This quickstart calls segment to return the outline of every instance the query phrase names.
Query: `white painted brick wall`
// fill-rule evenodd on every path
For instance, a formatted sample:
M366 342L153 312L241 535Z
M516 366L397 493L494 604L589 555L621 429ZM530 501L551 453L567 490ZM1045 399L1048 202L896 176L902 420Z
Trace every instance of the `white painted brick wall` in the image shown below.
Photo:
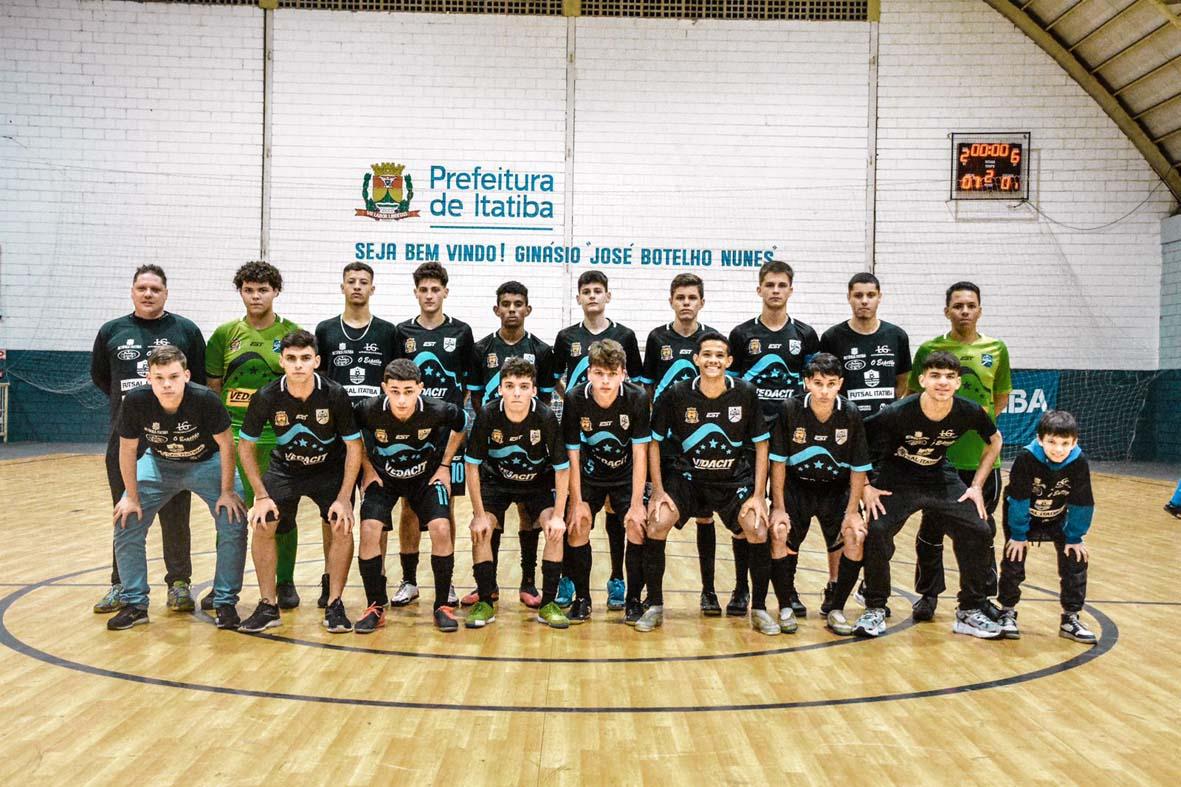
M160 262L169 274L172 309L196 319L208 329L225 314L233 268L258 252L261 143L261 14L257 9L63 0L7 0L0 8L0 231L0 309L0 346L25 349L88 349L101 322L130 311L129 288L132 269L145 262Z

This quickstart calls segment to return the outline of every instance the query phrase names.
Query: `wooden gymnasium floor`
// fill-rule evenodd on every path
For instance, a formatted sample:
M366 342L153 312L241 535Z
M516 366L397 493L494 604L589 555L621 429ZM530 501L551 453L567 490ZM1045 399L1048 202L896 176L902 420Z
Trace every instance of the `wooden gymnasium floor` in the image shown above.
M795 636L761 637L742 619L701 619L696 611L698 571L691 533L673 537L669 549L670 614L662 631L639 636L606 610L599 590L593 623L561 632L544 629L510 598L492 628L444 636L433 629L426 600L394 614L386 629L370 637L326 634L314 603L320 570L319 529L309 504L301 516L302 547L297 574L306 606L284 616L284 626L263 637L216 631L206 617L166 613L162 588L154 587L151 625L111 634L89 608L106 587L111 510L100 456L64 455L0 463L0 719L0 784L337 783L453 784L980 783L1178 783L1181 575L1178 523L1160 511L1169 483L1099 475L1087 619L1102 632L1099 646L1089 648L1058 638L1053 552L1034 548L1019 641L983 642L948 633L953 600L945 594L935 623L911 625L904 598L894 595L890 634L874 642L834 638L812 615ZM193 513L194 581L203 592L213 570L211 522L206 510ZM802 557L799 587L810 610L818 607L823 557L813 534ZM894 580L899 592L911 589L913 521L900 537ZM519 578L515 537L505 538L500 582L511 588ZM728 592L734 576L725 532L719 531L718 589ZM597 530L594 588L603 588L607 565L605 535ZM456 579L471 586L468 540L461 535ZM364 604L355 569L345 597L353 616ZM241 606L243 617L253 609L258 590L248 583ZM158 528L153 528L148 555L160 555ZM162 582L162 562L150 563L153 581ZM419 579L429 582L429 561L423 556Z

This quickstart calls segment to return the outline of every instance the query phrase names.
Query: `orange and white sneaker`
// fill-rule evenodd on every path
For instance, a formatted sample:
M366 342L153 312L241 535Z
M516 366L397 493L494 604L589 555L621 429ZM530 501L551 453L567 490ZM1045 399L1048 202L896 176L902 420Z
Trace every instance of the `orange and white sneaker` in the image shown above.
M457 631L459 627L459 623L455 616L455 611L453 607L445 605L435 608L433 614L436 627L442 632L449 633Z
M471 607L476 605L480 600L478 589L474 589L472 592L464 596L459 600L459 604L464 607ZM492 599L494 603L499 600L499 591L497 587L492 594Z
M381 604L371 604L365 611L361 619L356 622L353 627L354 632L361 634L369 634L385 625L385 607Z

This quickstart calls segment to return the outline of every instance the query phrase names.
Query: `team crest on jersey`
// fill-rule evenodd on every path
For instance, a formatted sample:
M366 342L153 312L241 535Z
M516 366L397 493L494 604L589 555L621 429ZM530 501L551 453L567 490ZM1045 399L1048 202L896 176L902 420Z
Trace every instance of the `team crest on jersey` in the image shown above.
M586 431L588 432L592 430L592 423L590 417L580 417L580 427L582 431Z
M661 360L665 361L669 361L673 359L673 353L671 345L662 345L660 351L660 356Z
M365 378L365 369L361 367L355 367L349 370L349 377L351 383L358 384L364 383Z
M794 355L796 355L800 353L802 349L802 344L800 340L794 339L790 339L788 345L789 343L789 352Z
M373 163L370 171L364 174L362 184L362 195L365 202L365 208L355 208L355 216L366 217L379 221L384 220L401 220L419 216L419 210L410 210L410 205L414 195L412 176L405 172L405 165L392 162Z
M576 357L582 354L581 342L573 342L571 345L570 352L572 356Z
M834 440L836 445L844 445L847 441L848 433L848 429L836 429L834 432Z
M487 368L494 369L499 367L499 363L497 355L495 353L491 353L487 355L486 362Z
M242 342L241 338L234 338L231 342L229 346L229 352L234 353L238 351L241 347Z
M536 445L541 442L541 429L530 429L529 436L531 444Z
M450 352L454 351L457 346L457 341L456 337L444 337L443 342L443 347L445 351Z
M801 444L806 443L806 429L799 427L794 430L792 439L794 443Z
M880 381L880 372L876 369L870 369L865 372L863 377L865 384L871 387L874 387L878 385Z
M418 429L418 440L425 440L430 434L431 430L429 429Z
M272 345L272 352L276 354L280 352L281 339L274 339Z
M288 414L284 411L276 411L274 418L274 425L281 427L285 427L289 425L289 419Z
M695 424L699 423L699 415L697 409L694 407L688 407L685 412L685 420L687 424Z
M407 338L404 344L405 348L405 352L412 353L416 351L416 340L413 338Z
M344 341L338 344L338 349L343 351L347 349L347 345Z
M990 354L986 353L981 356L981 364L987 368L991 368L994 363L994 357Z
M136 372L139 377L146 377L148 373L148 363L146 359L137 362L136 367Z
M329 410L326 408L318 408L315 412L315 418L317 423L321 425L327 425L329 422Z
M498 429L493 429L491 433L491 440L493 443L502 444L504 440L504 436L502 430Z
M630 417L626 414L620 414L619 419L620 425L622 429L628 429L630 425Z
M535 355L532 353L523 353L522 357L526 361L532 364L534 364L536 361Z
M759 339L750 339L748 346L748 354L753 355L758 355L761 351L761 343Z
M739 406L732 406L728 408L728 417L730 422L737 423L741 420L743 407Z
M153 422L151 428L154 431L159 431L160 429L160 423L158 422Z
M384 443L388 442L388 435L385 429L375 429L375 437L378 442Z

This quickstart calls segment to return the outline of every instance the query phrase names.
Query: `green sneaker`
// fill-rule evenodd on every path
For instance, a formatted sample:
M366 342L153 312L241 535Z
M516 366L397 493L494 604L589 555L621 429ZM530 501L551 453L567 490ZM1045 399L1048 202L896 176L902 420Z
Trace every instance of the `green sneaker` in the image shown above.
M178 580L173 582L168 591L167 598L167 607L171 610L179 612L192 612L195 608L195 604L190 591L190 587L189 583L182 580Z
M536 617L537 621L545 624L552 628L565 629L570 626L570 621L556 602L553 601L540 608Z
M490 603L482 601L478 601L469 611L465 619L465 626L468 628L481 628L495 621L495 609Z
M99 614L105 614L115 612L123 608L125 605L121 598L122 589L122 584L113 584L100 601L93 606L94 613Z

